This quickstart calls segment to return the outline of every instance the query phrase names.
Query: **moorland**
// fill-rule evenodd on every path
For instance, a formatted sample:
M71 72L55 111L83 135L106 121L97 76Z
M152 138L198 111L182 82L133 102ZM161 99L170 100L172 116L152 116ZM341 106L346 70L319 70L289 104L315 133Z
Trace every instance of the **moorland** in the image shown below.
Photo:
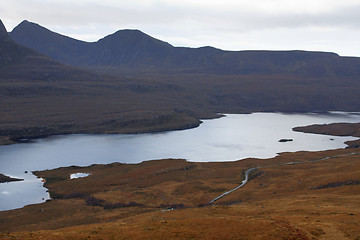
M358 223L360 219L359 196L360 173L359 162L359 149L345 149L319 152L284 153L272 159L248 159L232 162L208 163L198 163L177 159L149 161L138 164L124 164L94 165L87 167L67 167L51 170L34 172L38 176L46 180L45 186L49 188L52 199L45 203L26 206L21 209L0 212L0 236L4 238L37 239L183 239L198 239L358 239L360 230ZM225 192L238 186L244 178L244 171L253 167L259 167L250 174L248 183L241 188L221 198L214 203L210 201ZM70 179L70 174L78 172L91 173L87 178Z

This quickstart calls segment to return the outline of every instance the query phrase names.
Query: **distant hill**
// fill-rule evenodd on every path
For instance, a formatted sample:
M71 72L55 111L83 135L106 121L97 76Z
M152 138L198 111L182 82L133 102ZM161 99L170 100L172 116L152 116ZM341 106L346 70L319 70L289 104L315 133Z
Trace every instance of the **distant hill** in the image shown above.
M26 21L22 21L9 35L18 43L40 52L65 64L114 73L188 73L225 74L289 74L309 77L340 76L360 76L360 58L341 57L334 53L297 51L225 51L210 47L194 48L174 47L168 43L156 39L138 30L121 30L105 37L96 42L89 43L70 38L51 31L37 24Z

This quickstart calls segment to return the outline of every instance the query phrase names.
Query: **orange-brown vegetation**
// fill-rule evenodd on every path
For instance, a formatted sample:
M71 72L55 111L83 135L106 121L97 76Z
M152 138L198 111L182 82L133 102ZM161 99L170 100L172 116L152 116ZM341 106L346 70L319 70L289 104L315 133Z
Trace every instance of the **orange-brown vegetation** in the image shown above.
M138 164L123 164L95 165L88 167L69 167L35 173L46 179L46 185L55 199L42 204L31 205L17 210L0 212L0 238L41 239L184 239L192 238L199 239L360 239L360 188L358 184L360 180L360 152L356 148L318 152L283 153L272 159L249 159L233 162L211 163L195 163L177 159L149 161ZM242 182L244 170L252 167L260 167L250 177L250 181L243 187L220 199L213 205L208 205L209 201L226 191L235 187ZM78 172L92 173L89 177L70 180L69 175ZM290 162L303 162L296 164L283 164Z

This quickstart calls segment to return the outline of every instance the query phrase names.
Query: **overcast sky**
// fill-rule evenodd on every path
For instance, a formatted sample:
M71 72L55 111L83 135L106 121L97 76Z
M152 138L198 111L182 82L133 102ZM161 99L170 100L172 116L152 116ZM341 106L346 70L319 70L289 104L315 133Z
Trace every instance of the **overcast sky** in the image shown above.
M204 46L212 46L226 50L310 50L335 52L343 56L360 56L360 0L1 0L0 9L0 17L9 32L24 19L35 22L53 31L85 41L95 41L120 29L138 29L154 37L170 43L175 46L197 47Z

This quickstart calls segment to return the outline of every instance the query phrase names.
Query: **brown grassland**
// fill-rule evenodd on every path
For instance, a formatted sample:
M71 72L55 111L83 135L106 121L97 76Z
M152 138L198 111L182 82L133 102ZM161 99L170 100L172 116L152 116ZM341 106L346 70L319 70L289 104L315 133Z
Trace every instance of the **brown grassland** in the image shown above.
M360 239L360 154L359 148L314 152L283 153L274 158L261 160L257 159L249 159L233 162L209 163L198 163L177 159L149 161L138 164L124 164L94 165L87 167L69 167L37 172L35 174L46 179L46 185L54 199L42 204L29 205L21 209L0 212L0 239L7 239ZM243 173L247 168L262 166L251 174L249 182L243 187L220 199L213 205L208 203L222 193L238 186L244 178ZM92 173L89 177L70 180L69 175L78 172ZM303 162L298 164L283 164L298 161ZM320 161L314 161L326 157L331 157Z

